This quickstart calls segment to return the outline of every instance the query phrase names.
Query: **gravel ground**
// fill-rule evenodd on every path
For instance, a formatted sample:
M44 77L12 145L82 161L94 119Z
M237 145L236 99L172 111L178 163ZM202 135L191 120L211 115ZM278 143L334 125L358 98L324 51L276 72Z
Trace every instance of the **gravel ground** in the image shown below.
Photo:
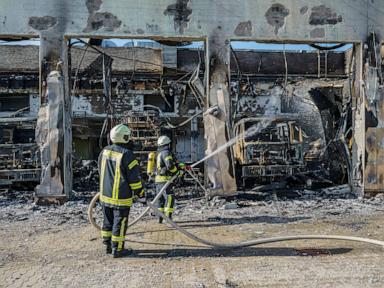
M159 225L150 215L129 230L127 236L127 245L134 249L133 255L122 259L113 259L105 254L98 233L87 221L86 210L92 193L87 193L61 206L35 206L30 192L0 193L0 272L1 278L0 287L107 287L154 287L374 287L384 287L384 250L380 247L351 242L337 241L301 241L276 243L243 249L225 250L211 249L192 241L166 225ZM274 200L267 198L262 201L252 201L248 195L227 201L215 197L207 206L204 199L188 199L179 197L175 218L179 225L204 238L218 242L233 242L275 236L301 234L334 234L366 237L384 240L384 194L368 199L350 199L346 197L333 199L329 192L317 193L302 190L299 197ZM137 202L131 213L132 219L144 208Z

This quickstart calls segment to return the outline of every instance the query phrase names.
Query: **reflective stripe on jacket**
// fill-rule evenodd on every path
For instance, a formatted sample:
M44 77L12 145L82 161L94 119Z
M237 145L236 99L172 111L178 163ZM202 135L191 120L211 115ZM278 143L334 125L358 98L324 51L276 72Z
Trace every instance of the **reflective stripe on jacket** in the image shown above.
M179 172L176 165L176 159L167 146L163 147L159 147L156 162L156 173L155 182L157 183L161 183L166 182L171 179L173 175L175 175Z
M133 201L132 199L134 195L138 195L142 196L144 192L140 176L139 164L131 150L120 144L114 144L104 148L100 154L98 163L100 178L100 201L107 206L117 208L131 207Z

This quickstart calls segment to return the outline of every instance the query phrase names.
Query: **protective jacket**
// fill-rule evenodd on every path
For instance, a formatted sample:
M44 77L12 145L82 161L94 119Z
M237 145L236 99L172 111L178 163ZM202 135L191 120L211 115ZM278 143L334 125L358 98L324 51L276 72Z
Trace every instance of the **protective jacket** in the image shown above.
M156 173L155 182L158 183L162 183L166 182L171 179L173 175L178 175L179 171L176 164L176 159L172 153L171 154L170 150L168 146L163 146L158 148L157 154L156 167Z
M99 156L98 163L100 178L100 202L106 206L113 208L121 208L123 209L131 206L133 201L133 196L137 195L141 198L144 194L144 192L140 176L139 162L136 159L132 151L125 144L114 144L104 148Z

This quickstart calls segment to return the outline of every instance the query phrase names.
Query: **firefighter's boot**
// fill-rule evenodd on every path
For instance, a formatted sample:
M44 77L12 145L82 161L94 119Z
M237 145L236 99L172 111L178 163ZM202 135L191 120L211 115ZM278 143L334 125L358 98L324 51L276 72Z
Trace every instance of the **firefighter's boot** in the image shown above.
M105 246L105 250L106 254L111 254L112 252L111 240L109 239L105 239L104 238L103 243Z
M112 254L113 258L120 258L128 256L132 254L132 249L121 249L123 250L112 249Z
M111 254L112 252L112 250L111 243L107 243L105 244L106 248L105 252L106 250L106 254Z

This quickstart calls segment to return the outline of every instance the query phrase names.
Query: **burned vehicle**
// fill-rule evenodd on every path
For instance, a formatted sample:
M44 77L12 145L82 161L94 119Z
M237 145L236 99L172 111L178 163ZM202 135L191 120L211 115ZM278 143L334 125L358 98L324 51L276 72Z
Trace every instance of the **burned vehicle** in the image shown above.
M234 126L233 133L238 142L233 146L239 184L245 188L257 183L262 184L281 180L287 176L301 173L305 171L305 165L303 151L303 137L302 130L293 117L289 115L281 115L277 116L269 116L246 118L239 120Z
M32 117L13 117L9 118L0 118L0 187L6 187L12 185L24 187L33 187L39 183L41 170L40 157L38 146L34 141L35 139L35 134L36 118Z

